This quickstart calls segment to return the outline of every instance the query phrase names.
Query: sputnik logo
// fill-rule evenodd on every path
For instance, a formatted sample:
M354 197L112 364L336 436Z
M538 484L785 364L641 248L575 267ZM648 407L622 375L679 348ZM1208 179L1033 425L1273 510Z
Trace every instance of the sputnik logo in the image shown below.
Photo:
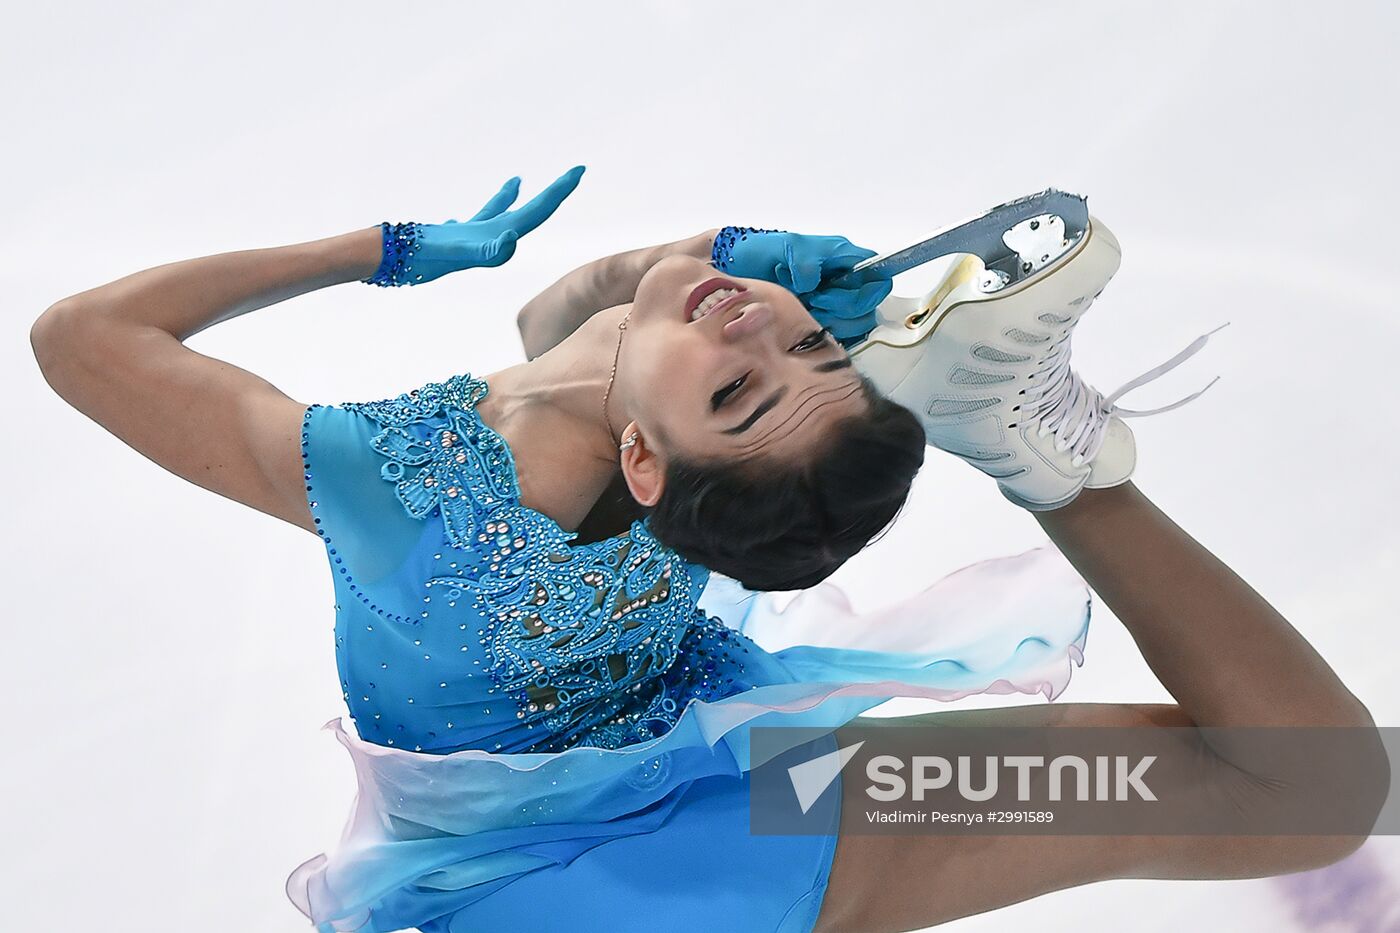
M839 775L845 766L866 741L862 740L851 745L791 767L787 770L801 809L804 815Z

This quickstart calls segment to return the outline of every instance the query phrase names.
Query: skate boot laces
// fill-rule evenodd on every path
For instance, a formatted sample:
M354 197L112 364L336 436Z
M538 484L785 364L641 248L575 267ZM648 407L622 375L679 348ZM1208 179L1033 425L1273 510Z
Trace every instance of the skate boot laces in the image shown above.
M1085 382L1070 367L1069 333L1062 335L1045 358L1044 380L1027 389L1023 419L1040 420L1036 435L1056 434L1055 448L1060 452L1073 451L1073 466L1078 467L1093 460L1104 442L1108 423L1114 415L1126 418L1159 414L1179 407L1197 398L1218 381L1219 375L1200 390L1163 407L1145 410L1125 409L1114 404L1120 396L1163 375L1203 348L1210 336L1227 326L1229 321L1196 338L1190 345L1170 359L1125 383L1106 397Z

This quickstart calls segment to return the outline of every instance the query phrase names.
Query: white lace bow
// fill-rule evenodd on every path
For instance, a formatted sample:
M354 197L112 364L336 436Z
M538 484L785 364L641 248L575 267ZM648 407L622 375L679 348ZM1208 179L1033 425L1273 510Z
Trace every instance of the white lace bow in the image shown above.
M1105 440L1107 426L1112 416L1135 417L1159 414L1181 406L1197 398L1218 381L1219 375L1199 391L1160 408L1140 410L1120 408L1114 403L1120 396L1166 373L1203 348L1210 336L1227 326L1229 321L1197 338L1172 358L1129 381L1107 396L1087 384L1070 367L1070 346L1067 333L1052 347L1046 359L1045 379L1027 392L1027 400L1023 405L1027 418L1042 418L1038 434L1056 433L1056 449L1062 452L1074 449L1073 466L1078 467L1094 458Z

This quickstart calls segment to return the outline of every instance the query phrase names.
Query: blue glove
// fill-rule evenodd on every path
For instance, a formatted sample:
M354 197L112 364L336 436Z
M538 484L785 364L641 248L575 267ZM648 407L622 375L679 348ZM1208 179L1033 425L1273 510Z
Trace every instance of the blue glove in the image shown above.
M520 177L511 178L468 222L449 220L441 224L383 224L383 258L377 271L362 282L384 286L419 285L449 273L475 267L501 266L513 256L517 239L543 223L575 188L585 169L581 164L569 170L528 203L512 211L505 210L518 198Z
M716 237L712 253L712 263L719 269L741 277L755 278L776 283L794 292L816 319L844 344L854 344L876 326L875 308L892 292L892 282L886 274L870 272L857 287L835 288L822 283L833 281L851 270L856 263L876 255L874 251L856 246L844 237L803 235L783 231L727 226Z

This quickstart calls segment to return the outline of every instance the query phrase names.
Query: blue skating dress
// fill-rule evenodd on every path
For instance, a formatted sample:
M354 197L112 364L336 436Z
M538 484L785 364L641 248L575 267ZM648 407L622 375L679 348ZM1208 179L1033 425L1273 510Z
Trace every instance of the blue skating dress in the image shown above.
M659 544L642 521L613 539L582 545L547 516L523 506L511 450L476 413L487 384L464 373L388 400L307 408L302 438L307 498L330 562L336 601L335 650L341 686L356 734L327 722L354 762L358 791L339 843L291 872L286 893L319 931L462 933L466 931L808 931L817 920L836 846L840 780L819 801L827 834L769 835L749 832L750 731L755 726L814 726L809 758L836 747L829 731L894 696L952 699L981 692L1059 694L1082 655L1089 614L1088 588L1058 552L1047 547L966 567L898 606L857 614L838 589L824 583L779 610L774 600L718 579Z

